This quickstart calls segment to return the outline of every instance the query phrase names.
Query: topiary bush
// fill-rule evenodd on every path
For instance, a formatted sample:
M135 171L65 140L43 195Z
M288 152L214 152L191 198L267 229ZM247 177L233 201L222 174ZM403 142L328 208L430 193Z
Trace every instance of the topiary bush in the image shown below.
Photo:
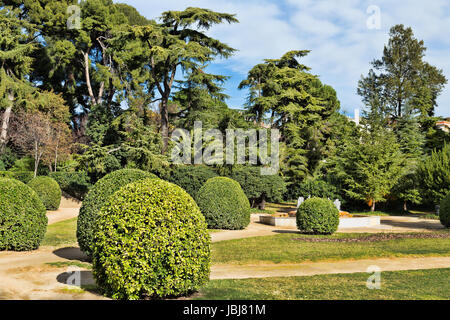
M48 221L45 208L35 191L20 181L11 179L0 178L0 250L26 251L30 250L34 250L38 248L45 235Z
M98 285L106 295L116 299L131 299L154 298L183 295L197 290L209 280L210 260L210 238L205 220L194 200L181 187L159 179L146 179L129 184L117 191L103 208L98 218L94 241L93 260L93 273Z
M58 183L53 179L49 177L41 176L42 177L37 177L32 180L27 185L32 188L37 194L43 203L47 210L58 210L60 205L62 193Z
M89 179L88 175L84 172L54 172L49 174L49 176L57 181L63 191L72 197L82 201L85 197L92 186Z
M250 203L238 182L226 177L217 177L208 180L200 190L197 195L197 203L201 211L205 217L209 228L214 229L239 230L248 226L250 222Z
M108 201L111 196L122 187L132 182L149 178L157 178L156 176L150 173L134 169L123 169L110 173L98 181L90 190L82 204L78 218L77 225L77 238L81 250L91 257L93 241L93 236L95 225L95 221L101 209Z
M446 197L445 196L441 202L440 201L439 216L440 220L442 224L443 225L447 228L450 228L450 192Z
M211 178L218 176L216 172L210 168L206 166L178 166L167 178L167 180L181 187L187 192L195 199L198 192L203 185Z
M302 232L312 234L332 234L337 231L339 224L339 210L336 208L331 200L319 198L311 198L302 203L298 209L296 217L298 229Z

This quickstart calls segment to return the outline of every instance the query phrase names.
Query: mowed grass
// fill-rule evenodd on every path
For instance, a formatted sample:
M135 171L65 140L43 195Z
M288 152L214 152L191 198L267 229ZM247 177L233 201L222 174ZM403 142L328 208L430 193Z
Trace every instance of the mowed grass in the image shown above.
M450 238L440 239L399 239L386 241L368 242L352 242L348 243L336 242L315 243L295 240L300 238L313 237L294 233L278 234L278 235L217 242L212 244L212 263L217 264L241 264L299 263L309 261L332 261L348 259L360 259L390 257L411 257L434 256L450 256ZM314 236L321 238L355 238L367 236L367 234L338 234L331 236Z
M76 244L77 242L76 232L77 224L77 218L72 219L56 223L48 226L47 228L47 232L41 245L44 246L55 246Z
M200 290L195 299L216 300L394 300L450 300L450 269L433 269L428 270L385 272L381 273L381 290L371 290L367 288L366 283L370 275L366 273L326 275L303 277L269 278L261 279L227 280L214 280Z

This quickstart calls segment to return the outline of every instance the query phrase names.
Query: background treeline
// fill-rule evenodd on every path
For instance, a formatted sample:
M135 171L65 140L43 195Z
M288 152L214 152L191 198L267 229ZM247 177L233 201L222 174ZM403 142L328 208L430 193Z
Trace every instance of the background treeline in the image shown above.
M63 190L81 199L91 185L108 173L121 168L141 169L182 185L195 197L196 187L214 175L228 176L240 182L253 206L263 208L266 201L290 200L307 195L341 199L347 209L376 208L378 203L407 210L411 204L432 207L449 191L450 179L450 135L436 128L436 122L443 119L435 116L437 100L447 81L443 72L425 61L426 48L423 42L415 38L412 29L400 25L394 26L381 58L374 61L368 74L362 77L357 89L366 108L360 127L343 115L336 91L300 62L310 51L298 50L288 52L278 59L268 59L253 67L238 88L248 91L248 100L242 111L227 107L223 86L228 76L209 73L207 67L216 60L229 58L237 50L207 35L207 30L217 24L238 23L235 15L197 8L162 13L159 20L148 20L134 8L125 4L115 4L110 0L85 0L80 3L80 29L68 28L67 22L74 14L66 9L78 1L11 0L0 3L0 175L29 181L33 176L49 174L59 182ZM281 131L281 159L279 176L266 177L256 174L255 167L216 165L211 167L191 166L176 167L170 163L172 143L169 138L174 128L193 130L195 121L203 121L203 129L216 128L225 133L226 129L241 128L245 129L276 128Z

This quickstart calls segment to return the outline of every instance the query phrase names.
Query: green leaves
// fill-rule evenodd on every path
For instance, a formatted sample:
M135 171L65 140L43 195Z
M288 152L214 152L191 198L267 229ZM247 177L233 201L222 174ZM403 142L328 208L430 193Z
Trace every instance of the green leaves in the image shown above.
M93 272L98 285L112 298L123 299L163 298L169 296L178 296L197 290L209 280L210 256L210 239L205 221L194 200L181 188L170 183L156 179L148 179L129 184L116 192L103 209L96 225L93 260Z
M51 210L54 211L58 210L60 205L62 193L61 189L58 184L55 180L49 177L41 176L43 177L37 177L32 180L27 185L32 188L37 194L42 201L47 210Z
M140 170L128 169L115 171L101 179L91 188L84 201L80 210L77 227L77 237L81 250L88 255L92 255L93 245L93 239L95 228L95 224L102 208L113 194L122 187L132 182L149 178L156 178L155 175Z
M216 177L208 180L198 192L196 199L200 209L203 214L210 229L219 229L238 230L246 228L250 222L250 205L248 200L239 183L229 178L223 177Z
M312 234L332 234L337 231L339 224L339 210L336 208L331 200L319 198L311 198L302 203L298 209L296 217L297 225L298 229L302 232Z
M422 161L419 165L417 174L420 182L420 188L424 194L424 198L433 204L439 203L450 191L450 145L446 143L441 151L433 151L431 155Z
M6 250L23 251L34 250L38 248L44 237L47 227L48 221L45 208L38 196L31 188L19 181L11 179L0 178L0 251Z
M396 140L395 135L390 131L381 127L373 127L369 129L362 128L360 140L356 139L346 145L341 154L338 155L336 171L337 176L343 180L346 186L345 192L352 198L365 201L374 205L371 207L374 211L376 202L384 202L397 182L404 173L404 163L405 159Z

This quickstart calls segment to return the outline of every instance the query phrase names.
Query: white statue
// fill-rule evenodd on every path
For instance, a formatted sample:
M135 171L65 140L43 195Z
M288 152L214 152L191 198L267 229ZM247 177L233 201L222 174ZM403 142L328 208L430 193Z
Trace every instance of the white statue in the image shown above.
M339 211L341 211L341 203L339 199L336 199L334 202L334 204Z
M298 199L297 208L297 210L304 201L304 197L299 197Z

